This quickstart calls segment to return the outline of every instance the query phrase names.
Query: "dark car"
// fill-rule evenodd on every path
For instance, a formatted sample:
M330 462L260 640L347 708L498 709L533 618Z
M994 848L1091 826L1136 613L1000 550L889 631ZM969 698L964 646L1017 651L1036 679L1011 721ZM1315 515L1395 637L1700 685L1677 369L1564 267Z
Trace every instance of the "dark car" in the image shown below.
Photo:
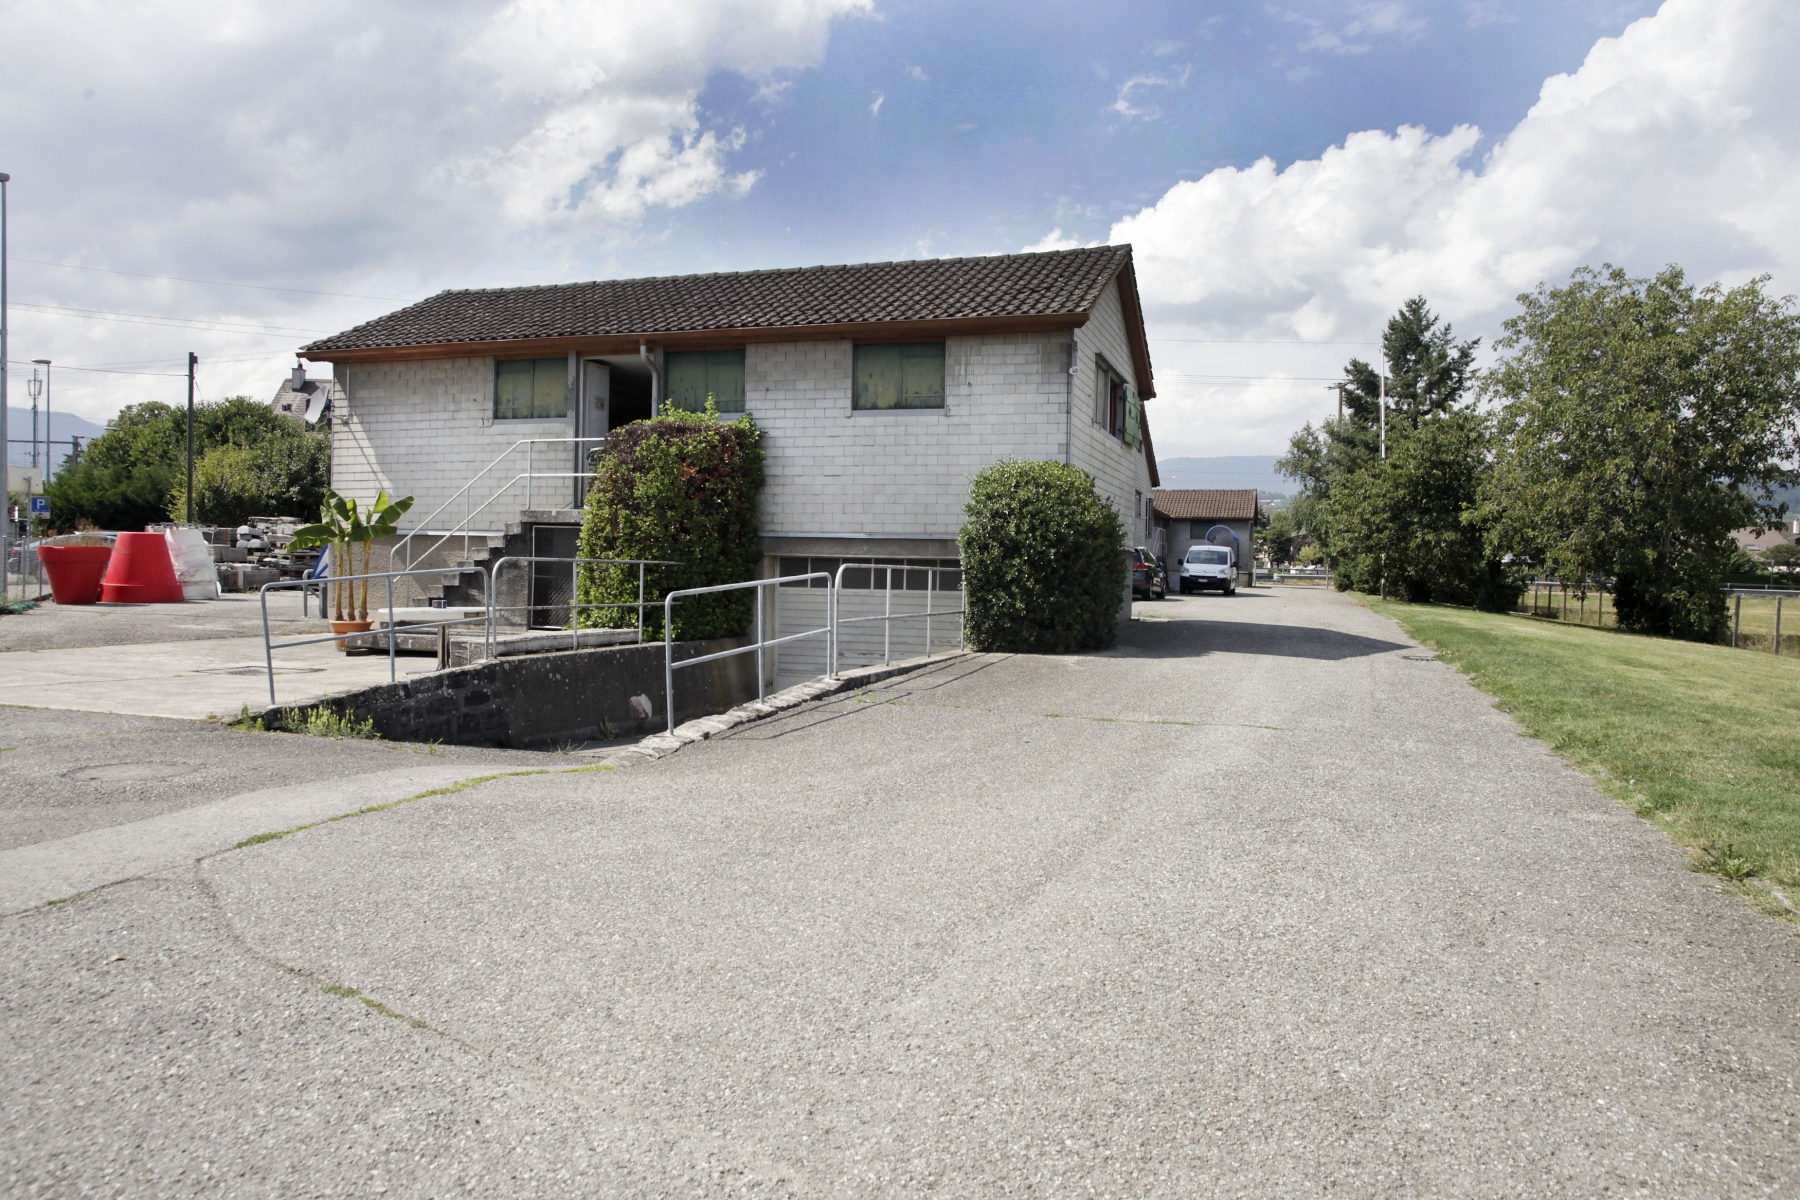
M1165 599L1167 592L1167 576L1163 566L1150 551L1142 547L1135 547L1130 550L1133 599L1147 598L1158 600Z

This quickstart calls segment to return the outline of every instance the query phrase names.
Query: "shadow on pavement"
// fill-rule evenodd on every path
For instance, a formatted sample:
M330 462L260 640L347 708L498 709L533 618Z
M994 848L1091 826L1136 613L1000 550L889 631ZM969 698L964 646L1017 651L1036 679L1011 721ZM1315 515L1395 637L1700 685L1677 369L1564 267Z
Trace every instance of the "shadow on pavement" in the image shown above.
M1408 644L1309 626L1231 621L1184 620L1136 621L1120 629L1117 645L1112 650L1098 652L1099 656L1135 658L1180 658L1222 653L1261 655L1329 661L1338 661L1411 648Z

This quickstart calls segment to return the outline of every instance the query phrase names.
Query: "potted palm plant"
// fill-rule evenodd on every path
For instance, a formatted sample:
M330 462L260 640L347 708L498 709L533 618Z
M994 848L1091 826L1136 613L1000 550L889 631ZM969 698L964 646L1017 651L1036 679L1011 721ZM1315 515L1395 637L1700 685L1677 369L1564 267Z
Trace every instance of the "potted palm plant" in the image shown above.
M330 623L334 634L346 635L367 632L372 626L367 610L367 579L357 580L352 576L369 574L371 542L378 537L393 536L400 518L412 505L412 496L393 502L383 490L365 513L355 500L328 489L319 522L296 530L290 549L324 548L329 555L333 613ZM360 572L357 568L355 546L364 546ZM348 638L340 637L338 646L349 649Z

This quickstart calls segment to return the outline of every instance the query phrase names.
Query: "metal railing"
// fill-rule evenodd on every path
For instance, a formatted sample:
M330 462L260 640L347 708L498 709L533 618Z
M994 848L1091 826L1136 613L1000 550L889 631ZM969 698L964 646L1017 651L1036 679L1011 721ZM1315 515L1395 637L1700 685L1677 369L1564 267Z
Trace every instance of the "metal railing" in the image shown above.
M943 590L937 586L939 573L950 572L961 574L962 567L932 567L897 564L863 564L845 563L838 568L829 599L831 636L826 678L836 678L841 648L841 629L844 625L878 621L882 622L883 642L883 666L891 662L892 638L892 621L923 618L925 622L925 656L932 654L932 617L963 616L967 607L951 610L933 610L933 596ZM843 618L840 611L844 574L851 571L869 571L873 583L873 571L886 572L883 588L870 587L867 591L884 591L884 612L879 615ZM928 573L925 611L921 613L893 613L894 571ZM959 621L959 650L965 644L966 632ZM901 591L903 595L910 591L903 578ZM952 589L961 594L961 588Z
M522 482L525 490L524 510L533 508L536 479L592 480L591 457L605 447L607 439L603 436L581 438L539 438L518 440L394 543L389 552L389 568L400 558L403 572L458 537L462 538L462 561L468 562L475 518L488 510L498 500L514 492ZM583 469L566 471L537 471L535 461L538 446L568 446ZM515 474L477 505L473 498L480 483L518 453L523 447L525 452L525 470ZM456 524L433 535L432 530L447 513ZM437 538L419 551L414 539ZM454 514L460 501L462 511L459 519Z
M570 563L570 601L567 606L570 613L571 649L579 649L580 631L578 612L583 609L635 608L637 612L637 644L644 642L644 608L659 602L654 599L646 600L646 570L648 566L680 566L681 562L665 560L613 560L597 558L568 558L537 556L504 556L492 565L489 576L485 652L488 658L495 658L499 613L523 610L529 612L559 606L533 604L529 595L524 605L503 605L498 602L500 573L508 564ZM638 570L638 597L636 601L582 603L579 599L579 572L582 564L636 566ZM528 615L525 628L531 628Z
M824 579L827 587L834 587L830 572L815 572L807 574L747 581L739 583L673 591L664 598L665 698L668 732L673 733L675 727L674 670L751 652L756 655L757 695L760 702L766 695L765 649L803 638L824 635L829 648L833 640L833 626L830 618L836 610L829 606L827 623L820 628L771 639L767 637L764 616L764 588ZM672 631L674 602L686 597L747 589L755 589L755 608L754 627L757 640L751 645L685 659L678 663L674 661ZM836 678L829 660L825 679Z
M489 608L492 598L486 571L480 567L450 567L408 572L385 572L333 577L331 582L350 584L360 581L381 580L386 581L388 622L385 629L339 633L278 643L273 643L266 598L270 591L306 587L318 581L299 579L265 584L258 590L265 644L265 661L271 706L276 704L273 650L330 642L342 645L352 639L371 642L380 638L386 638L390 670L390 683L397 681L397 644L400 632L393 596L394 579L410 576L476 573L483 581L483 609ZM485 622L490 618L485 615L432 622L421 622L407 627L415 631L443 628L452 625Z

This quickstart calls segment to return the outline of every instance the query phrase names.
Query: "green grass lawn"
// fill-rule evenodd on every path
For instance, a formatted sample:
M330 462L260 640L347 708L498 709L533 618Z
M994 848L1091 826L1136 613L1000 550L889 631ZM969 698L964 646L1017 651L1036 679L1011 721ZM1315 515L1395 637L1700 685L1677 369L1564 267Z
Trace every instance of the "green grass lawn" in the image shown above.
M1770 882L1800 905L1800 658L1661 639L1532 618L1363 598L1373 611L1390 617L1492 696L1533 736L1594 778L1600 788L1657 823L1696 854L1696 865L1732 878ZM1763 908L1790 916L1761 887L1739 884Z

